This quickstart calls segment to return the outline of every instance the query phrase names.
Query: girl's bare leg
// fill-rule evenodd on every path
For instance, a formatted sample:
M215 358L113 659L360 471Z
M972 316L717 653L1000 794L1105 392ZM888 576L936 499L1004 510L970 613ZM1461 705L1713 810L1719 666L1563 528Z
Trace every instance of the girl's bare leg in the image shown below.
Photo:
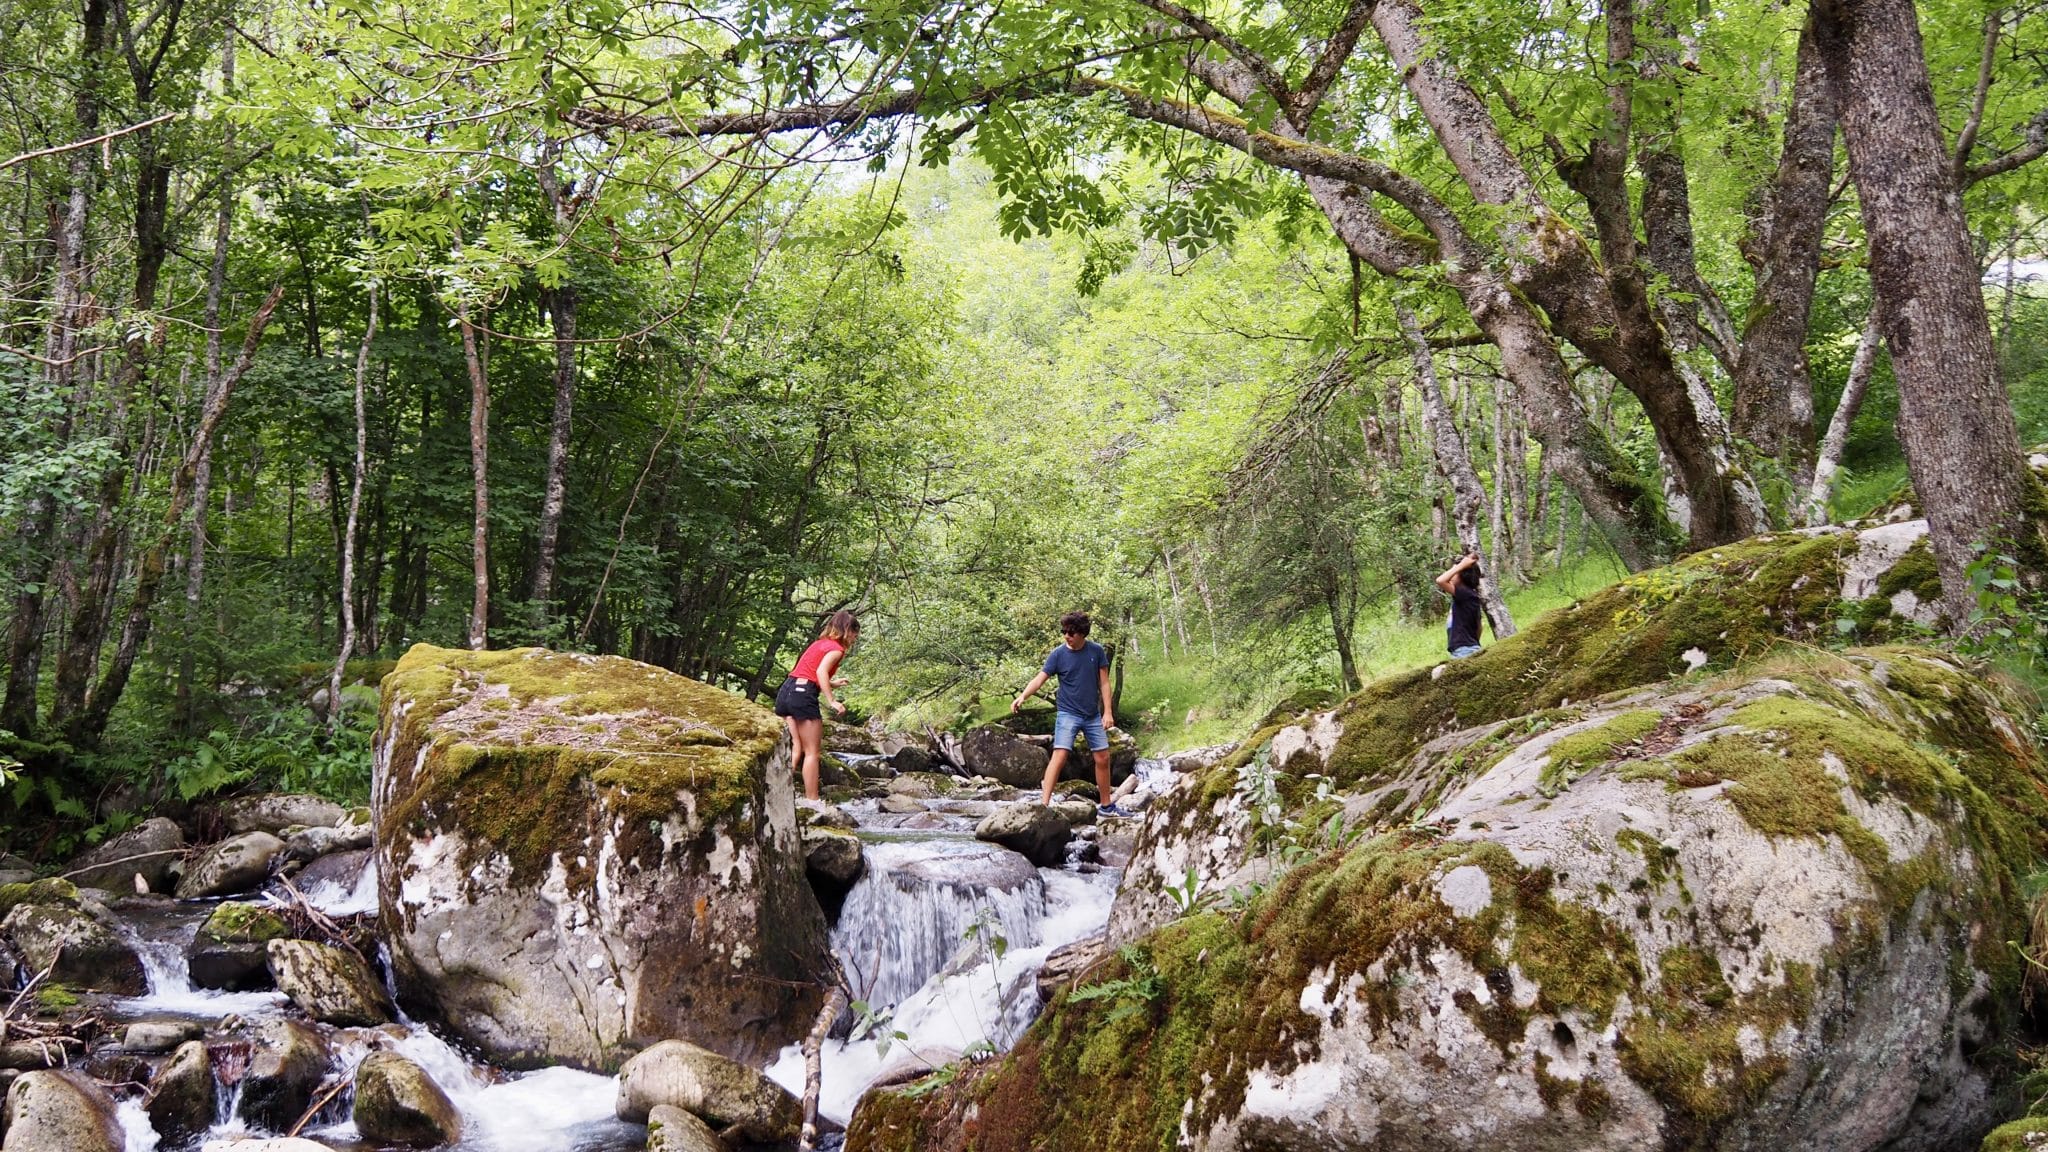
M792 720L793 728L799 740L802 754L802 773L805 796L810 799L820 799L820 753L822 733L822 720L806 720Z

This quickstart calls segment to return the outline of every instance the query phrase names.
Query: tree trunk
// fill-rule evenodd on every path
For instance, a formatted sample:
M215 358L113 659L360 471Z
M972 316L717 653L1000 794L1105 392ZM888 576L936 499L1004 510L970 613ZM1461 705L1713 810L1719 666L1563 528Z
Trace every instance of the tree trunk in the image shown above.
M203 596L212 469L211 445L203 446L194 469L191 527L186 563L184 602L184 644L181 652L174 716L174 729L188 737L196 734L193 645L199 626ZM214 250L209 270L202 322L206 328L203 414L223 378L221 318L235 194L232 180L223 179L217 212ZM234 42L230 37L223 47L223 73L225 82L231 86L234 73ZM232 124L226 129L228 145L233 145Z
M1427 339L1411 311L1403 304L1395 303L1396 314L1410 348L1437 463L1453 489L1453 516L1461 548L1467 553L1482 554L1478 520L1488 500L1458 430L1445 405ZM1498 574L1489 568L1481 571L1480 592L1495 638L1504 638L1516 632L1514 621L1499 591Z
M1829 522L1829 506L1834 481L1851 427L1859 411L1872 376L1881 339L1878 312L1874 306L1859 339L1841 398L1833 414L1816 458L1812 480L1802 511L1803 522L1810 527L1816 527Z
M136 657L149 634L152 604L166 571L171 540L187 512L200 451L209 450L236 386L251 364L262 335L284 292L279 280L252 318L240 357L206 407L185 458L173 476L163 524L138 564L135 588L114 657L67 733L80 747L96 747L114 708L123 694Z
M574 288L566 284L544 294L552 322L555 355L554 394L544 493L538 529L537 553L529 593L531 600L543 603L552 597L561 524L566 502L566 487L576 374L576 314L577 296Z
M1161 554L1172 599L1174 624L1177 637L1185 654L1190 646L1185 627L1181 592L1171 555L1172 548L1162 549Z
M1324 596L1333 631L1333 638L1340 665L1340 690L1348 696L1359 691L1362 685L1356 662L1351 631L1353 622L1343 610L1341 593L1335 582L1327 582L1324 589ZM1162 636L1164 631L1162 617Z
M470 424L469 429L473 485L472 575L473 593L466 643L473 651L486 648L489 598L488 535L488 388L484 365L479 353L475 330L469 318L467 303L456 306L465 360L471 384Z
M342 542L339 605L340 617L338 654L329 679L327 724L330 734L338 732L343 714L341 694L346 665L356 640L356 606L354 588L357 534L367 462L367 428L366 391L371 349L377 328L379 291L376 283L369 285L368 314L357 361L354 389L355 444L352 481Z
M1870 247L1871 279L1900 397L1898 432L1936 557L1952 622L1963 627L1972 607L1967 571L1978 544L2022 543L2024 495L2033 479L2025 474L2014 415L1998 369L1976 261L1930 83L1912 0L1813 0L1809 15L1841 107L1842 124Z
M1811 460L1813 404L1810 370L1805 347L1833 174L1837 103L1809 23L1799 38L1796 71L1779 164L1770 187L1767 209L1758 227L1755 266L1757 285L1734 374L1733 434L1765 455L1778 459L1796 488L1804 486Z

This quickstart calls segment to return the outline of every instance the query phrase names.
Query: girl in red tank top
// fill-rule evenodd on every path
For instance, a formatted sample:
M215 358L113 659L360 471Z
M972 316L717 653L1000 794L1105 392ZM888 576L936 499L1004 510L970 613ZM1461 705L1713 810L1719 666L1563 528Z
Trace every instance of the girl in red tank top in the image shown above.
M859 636L859 623L852 613L840 610L829 617L820 637L807 647L776 694L775 713L784 718L791 734L793 755L801 770L806 798L820 799L820 764L823 720L820 702L843 716L846 707L834 697L832 689L844 681L833 678L843 657Z

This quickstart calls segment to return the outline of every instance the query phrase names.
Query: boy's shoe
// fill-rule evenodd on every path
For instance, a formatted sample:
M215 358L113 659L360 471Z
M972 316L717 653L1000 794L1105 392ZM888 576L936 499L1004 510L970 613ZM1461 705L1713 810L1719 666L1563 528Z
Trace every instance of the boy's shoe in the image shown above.
M1126 809L1115 803L1107 805L1098 805L1096 812L1098 818L1134 818L1136 813Z

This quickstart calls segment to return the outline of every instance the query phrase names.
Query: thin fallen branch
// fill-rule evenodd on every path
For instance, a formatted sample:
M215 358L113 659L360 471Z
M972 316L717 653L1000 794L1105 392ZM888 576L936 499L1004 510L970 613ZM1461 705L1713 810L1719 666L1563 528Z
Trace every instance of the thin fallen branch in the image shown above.
M817 1145L817 1116L822 1078L822 1045L833 1023L848 1003L843 987L833 986L803 1043L806 1072L806 1088L802 1099L803 1121L798 1148L800 1152L811 1152Z
M79 868L59 875L55 879L69 879L86 873L137 861L169 855L183 855L189 852L189 847L153 851L120 858Z
M102 134L92 138L21 154L0 163L0 171L36 159L94 146L148 128L175 118L179 113L169 112L148 120Z
M349 1074L340 1080L311 1102L306 1110L284 1135L288 1139L296 1137L318 1112L354 1082L355 1073L352 1069Z

